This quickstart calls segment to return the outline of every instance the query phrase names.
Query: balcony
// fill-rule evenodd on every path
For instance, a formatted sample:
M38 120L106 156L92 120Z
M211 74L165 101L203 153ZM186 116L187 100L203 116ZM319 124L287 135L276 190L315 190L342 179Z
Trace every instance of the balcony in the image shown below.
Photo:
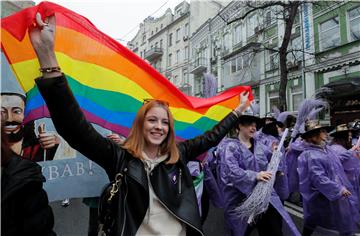
M198 58L196 58L192 64L192 66L190 72L193 74L198 74L203 72L206 71L207 67L207 59L202 57Z
M155 60L163 55L163 49L161 48L156 47L154 48L153 48L145 52L145 57L144 55L145 59L146 59L150 61L154 61Z

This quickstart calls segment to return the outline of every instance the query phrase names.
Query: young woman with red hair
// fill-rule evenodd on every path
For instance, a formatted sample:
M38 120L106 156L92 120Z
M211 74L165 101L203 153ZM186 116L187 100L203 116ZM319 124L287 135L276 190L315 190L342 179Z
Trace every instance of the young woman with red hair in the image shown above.
M240 97L240 105L211 130L200 136L180 143L175 143L174 121L167 103L159 100L147 100L139 110L137 114L127 140L121 147L98 134L88 121L87 122L67 84L66 79L59 70L43 70L43 77L36 80L39 89L46 102L57 131L69 144L90 159L96 162L106 170L110 180L114 180L115 175L119 172L118 163L126 163L124 170L124 176L125 190L120 192L117 204L114 224L111 229L110 235L203 235L196 197L194 190L191 176L186 166L187 162L195 158L220 142L223 138L236 123L238 118L245 109L248 103L248 95L243 93ZM54 52L55 18L50 16L48 25L43 22L39 13L37 19L38 27L30 32L31 41L39 60L41 68L57 68L58 64Z

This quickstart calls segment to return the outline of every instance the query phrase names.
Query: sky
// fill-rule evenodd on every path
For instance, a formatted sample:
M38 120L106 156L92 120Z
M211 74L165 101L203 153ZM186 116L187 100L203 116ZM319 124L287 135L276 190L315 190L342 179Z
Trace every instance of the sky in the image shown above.
M176 5L182 2L182 0L100 0L48 0L49 2L53 2L76 12L81 15L85 16L87 18L99 29L106 34L119 41L124 45L134 37L139 29L139 25L146 17L150 16L158 17L163 15L168 7L173 10ZM36 4L40 3L40 0L35 0Z

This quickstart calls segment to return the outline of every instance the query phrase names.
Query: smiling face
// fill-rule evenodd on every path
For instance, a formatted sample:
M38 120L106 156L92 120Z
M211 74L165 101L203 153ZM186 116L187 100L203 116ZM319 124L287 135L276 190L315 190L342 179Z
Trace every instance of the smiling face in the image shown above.
M5 133L9 134L12 133L17 133L22 127L22 123L24 119L24 112L25 104L22 98L18 96L14 95L1 95L1 109L2 121L5 121L4 125L4 129Z
M152 108L147 112L145 116L143 129L143 133L145 140L145 145L148 146L155 146L157 147L161 145L166 138L168 134L169 130L169 118L166 110L159 106L157 106Z
M240 124L239 127L240 131L239 132L246 138L253 138L256 132L256 123L254 122L247 124Z

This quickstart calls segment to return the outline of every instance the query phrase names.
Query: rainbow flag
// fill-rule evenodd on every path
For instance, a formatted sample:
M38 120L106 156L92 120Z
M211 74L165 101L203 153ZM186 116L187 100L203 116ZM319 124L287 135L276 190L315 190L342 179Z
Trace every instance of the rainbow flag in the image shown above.
M125 47L99 30L86 18L68 9L50 2L43 2L38 5L21 11L13 15L2 19L1 28L1 46L14 73L16 78L27 95L27 101L25 115L25 121L37 119L50 116L46 106L33 80L40 76L37 58L29 40L28 29L34 24L36 12L40 12L44 18L55 14L56 23L55 51L60 67L66 76L73 93L89 121L123 135L127 135L135 117L137 111L142 105L144 99L153 98L168 101L175 120L176 135L178 139L186 139L194 137L203 133L219 121L238 105L239 100L238 95L245 90L250 91L250 99L253 99L250 86L239 86L228 90L215 97L203 99L185 95L150 65Z

